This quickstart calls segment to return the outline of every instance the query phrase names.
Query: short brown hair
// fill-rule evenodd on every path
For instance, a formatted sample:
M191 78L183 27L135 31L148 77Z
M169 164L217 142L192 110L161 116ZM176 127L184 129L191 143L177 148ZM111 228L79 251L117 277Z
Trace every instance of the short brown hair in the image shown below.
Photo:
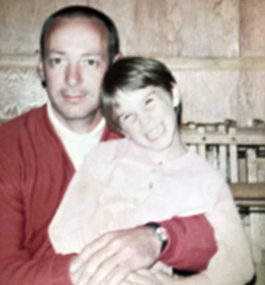
M122 132L118 119L115 115L113 108L117 105L116 96L118 91L120 90L125 92L132 91L150 86L154 86L162 88L172 99L172 85L176 82L174 77L167 67L161 62L154 59L142 57L124 57L110 66L105 75L102 84L102 88L100 97L101 99L101 108L103 116L105 117L109 126L116 131L120 133Z
M57 11L48 17L45 21L42 28L40 40L40 47L42 59L44 59L45 55L45 38L47 31L53 22L58 18L75 18L82 17L90 19L94 17L101 21L106 27L108 31L109 37L109 63L111 64L116 55L119 53L119 41L118 32L116 27L113 21L105 14L100 11L90 7L86 6L69 6Z

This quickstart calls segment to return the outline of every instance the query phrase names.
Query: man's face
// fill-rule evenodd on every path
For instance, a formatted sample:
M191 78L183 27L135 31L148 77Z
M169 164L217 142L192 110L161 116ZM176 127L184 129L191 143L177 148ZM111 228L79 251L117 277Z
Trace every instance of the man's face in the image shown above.
M119 123L124 135L132 140L137 144L148 149L158 151L162 151L170 148L174 142L178 139L176 116L170 95L160 87L149 86L144 88L128 92L118 91L117 96L117 107L113 110L119 119Z
M105 25L95 18L88 19L79 17L81 18L57 18L51 25L47 33L45 40L45 56L44 61L39 60L39 67L43 75L43 79L46 83L48 93L54 111L59 120L67 125L73 121L79 120L92 123L94 119L99 113L99 95L102 78L108 66L109 51L108 53L109 39L108 32Z

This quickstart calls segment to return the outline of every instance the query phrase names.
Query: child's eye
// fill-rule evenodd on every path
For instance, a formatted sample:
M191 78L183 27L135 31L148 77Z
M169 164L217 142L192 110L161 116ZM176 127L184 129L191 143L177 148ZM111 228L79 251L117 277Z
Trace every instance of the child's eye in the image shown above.
M129 117L130 119L132 115L131 114L127 114L125 115L124 115L123 119L124 121L129 119Z
M126 114L122 116L121 120L124 122L131 122L133 120L134 116L132 113L128 113L130 114Z
M153 103L154 102L154 98L152 97L150 97L146 99L145 104L145 105L149 105Z

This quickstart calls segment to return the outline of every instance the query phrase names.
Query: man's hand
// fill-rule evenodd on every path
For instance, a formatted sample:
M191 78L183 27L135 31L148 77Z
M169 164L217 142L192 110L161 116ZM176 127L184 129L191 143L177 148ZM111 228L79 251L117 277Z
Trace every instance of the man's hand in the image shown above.
M170 276L167 274L160 271L146 270L140 270L128 276L128 278L120 285L176 285L181 284L179 278L177 277Z
M138 227L131 229L118 231L107 233L86 246L83 251L72 259L70 267L70 273L72 281L74 285L93 285L104 284L113 285L120 284L131 273L140 269L144 269L148 268L155 263L160 253L161 244L158 239L154 237L154 229L147 227Z

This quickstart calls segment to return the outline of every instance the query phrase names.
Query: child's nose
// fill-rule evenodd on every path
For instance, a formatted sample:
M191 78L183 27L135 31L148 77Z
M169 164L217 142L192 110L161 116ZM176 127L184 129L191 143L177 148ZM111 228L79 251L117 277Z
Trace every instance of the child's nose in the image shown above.
M148 123L149 121L150 123L150 115L145 112L144 112L140 114L139 117L139 121L142 126L146 126Z

